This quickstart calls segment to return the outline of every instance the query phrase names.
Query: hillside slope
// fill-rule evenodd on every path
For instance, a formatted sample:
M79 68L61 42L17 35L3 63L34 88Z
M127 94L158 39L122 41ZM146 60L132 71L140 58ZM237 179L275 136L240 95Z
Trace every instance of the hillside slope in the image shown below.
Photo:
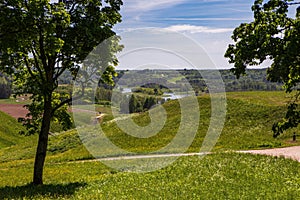
M283 92L249 92L245 93L236 92L227 94L227 114L224 128L213 150L214 151L241 150L280 147L300 145L300 143L291 141L293 132L300 134L299 130L291 130L275 140L272 136L271 125L285 115L286 108L284 103L289 99ZM121 149L135 153L143 154L152 153L163 148L173 140L177 133L180 123L181 117L180 106L177 101L169 101L163 105L167 114L167 119L161 131L154 135L148 138L137 138L127 134L118 127L116 120L108 121L101 125L106 137L115 145ZM94 126L85 126L50 137L48 152L48 161L52 162L72 160L90 159L94 157L88 152L94 147L98 148L100 139L97 135L99 135L99 129ZM199 152L201 146L209 126L211 106L209 96L202 96L198 98L200 110L200 119L198 131L194 139L187 152ZM0 151L0 160L5 161L16 159L29 159L34 157L34 151L33 147L37 144L32 138L30 142L8 148L4 151ZM132 114L133 121L140 126L147 126L151 121L148 113ZM97 157L124 155L124 153L115 151L108 149L99 149L100 152L94 151L93 155ZM183 149L175 146L167 152L179 152ZM78 129L82 135L78 135ZM16 135L16 140L20 137ZM85 146L82 143L84 140ZM11 155L8 157L4 155ZM111 118L111 116L106 117Z
M20 123L17 122L17 120L7 114L0 111L0 148L7 147L20 143L24 138L23 136L19 135L19 131L23 129L23 128Z

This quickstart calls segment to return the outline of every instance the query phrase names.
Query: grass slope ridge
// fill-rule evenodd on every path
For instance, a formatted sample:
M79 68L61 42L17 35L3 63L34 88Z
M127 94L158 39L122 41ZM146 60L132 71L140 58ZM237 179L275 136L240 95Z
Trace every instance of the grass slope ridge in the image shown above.
M147 173L127 173L110 168L99 162L68 162L73 160L88 159L93 158L82 144L81 140L90 138L80 138L75 129L50 137L47 160L45 167L45 185L37 187L31 186L34 153L36 142L36 136L17 142L16 145L0 149L0 199L197 199L201 198L206 199L299 199L300 193L300 163L289 159L271 157L260 155L253 155L233 153L217 153L209 155L201 159L197 156L180 158L172 164L162 169ZM282 102L287 101L283 93L254 93L228 93L228 107L226 121L222 134L215 147L214 151L225 151L230 150L264 148L278 146L290 146L298 143L290 143L290 132L277 139L272 138L271 126L274 121L282 117L286 108ZM118 146L133 152L147 153L160 148L170 142L173 138L180 122L180 108L177 101L169 101L164 106L167 113L168 119L162 131L153 137L142 139L133 138L120 131L115 122L105 121L102 127L108 137ZM198 99L201 110L201 121L195 140L188 151L198 152L210 122L210 100L208 96L203 96ZM145 126L150 122L149 114L145 113L131 116L138 125ZM93 127L86 126L81 129L96 135L98 130ZM266 100L266 98L273 98L275 94L277 101Z
M300 145L300 143L291 141L293 131L299 134L299 130L291 130L276 139L273 138L271 128L273 123L281 118L285 114L286 108L284 104L288 99L283 92L250 92L244 93L236 92L227 94L227 113L225 125L221 134L213 150L214 151L241 150L257 149ZM151 153L168 145L177 133L181 118L180 111L180 104L176 101L171 101L164 104L168 117L164 127L159 133L149 138L136 138L125 133L119 128L115 121L106 121L101 126L107 137L117 146L130 152L141 154L146 154ZM89 145L97 144L96 137L100 130L92 126L80 127L81 132L86 133L87 137L79 136L76 130L67 131L55 136L51 136L49 141L47 162L55 162L91 159L93 157L82 143L82 141ZM201 146L209 126L211 105L209 96L202 96L198 98L200 109L200 121L198 130L193 142L187 152L199 152ZM29 139L26 143L20 144L4 150L0 151L0 160L3 162L11 161L15 159L30 159L34 157L34 150L36 143L36 139ZM132 118L139 126L145 126L151 122L148 113L132 114ZM102 151L98 154L94 152L96 157L105 157L123 155L124 154L108 150ZM173 152L178 152L182 149L172 149ZM105 116L111 120L111 115Z
M17 120L8 115L7 114L0 111L0 149L5 147L9 147L10 146L15 145L21 142L24 138L23 136L19 135L19 131L23 129L23 128L21 124L17 122Z

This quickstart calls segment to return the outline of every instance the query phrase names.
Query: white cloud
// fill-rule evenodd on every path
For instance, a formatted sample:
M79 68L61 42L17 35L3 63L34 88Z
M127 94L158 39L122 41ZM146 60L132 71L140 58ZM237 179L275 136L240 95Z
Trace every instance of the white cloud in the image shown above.
M231 32L234 30L230 28L214 28L202 26L196 26L192 25L184 24L182 25L176 25L168 27L165 29L172 31L181 32L196 33L220 33Z
M223 17L225 18L165 18L165 20L180 21L248 21L253 19L251 18L227 18Z
M171 7L182 3L186 1L187 0L150 0L152 1L146 0L128 0L123 4L125 5L124 8L126 11L133 12L141 12L148 11L165 8Z

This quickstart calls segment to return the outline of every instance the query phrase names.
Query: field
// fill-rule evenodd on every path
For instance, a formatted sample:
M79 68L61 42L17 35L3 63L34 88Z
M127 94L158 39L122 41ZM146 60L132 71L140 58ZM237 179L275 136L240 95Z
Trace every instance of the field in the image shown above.
M220 137L211 154L204 157L193 156L179 158L172 164L164 168L149 173L130 173L134 168L122 168L118 171L100 162L92 161L93 157L82 143L89 144L90 137L84 138L75 130L58 133L50 137L48 152L45 169L45 186L34 187L30 184L32 176L33 161L37 136L24 137L17 134L17 130L22 129L21 125L9 116L0 112L1 123L0 128L0 199L300 199L300 163L289 159L257 155L242 154L232 152L236 150L259 149L300 145L300 142L292 142L292 133L296 132L299 136L299 130L291 130L275 140L272 136L271 127L275 121L281 119L285 112L285 102L290 99L282 92L251 92L239 93L227 93L227 114L224 128ZM112 117L109 108L96 107L107 114L101 126L108 138L119 147L135 154L148 154L161 148L170 143L176 134L180 120L180 107L177 101L170 101L163 105L169 117L163 129L156 135L149 138L140 139L129 136L119 129L115 121L111 121ZM186 152L199 152L202 143L208 128L210 117L210 96L200 96L198 100L200 108L200 125L192 144ZM80 132L85 132L91 135L97 134L95 127L86 125L89 121L92 114L87 112L82 112ZM148 113L135 114L131 117L138 125L145 126L151 122ZM121 152L114 152L107 150L101 157L119 156L124 154ZM182 148L178 147L164 153L180 152ZM149 160L141 159L143 167L147 167ZM128 159L129 163L134 161Z
M180 159L172 165L161 170L150 173L142 174L138 174L114 171L97 162L81 163L68 163L46 164L45 173L46 185L39 187L33 187L28 184L30 180L31 172L31 163L21 162L13 164L2 164L1 176L0 181L1 185L0 192L0 198L16 199L20 198L37 199L197 199L201 198L206 199L295 199L299 198L300 174L298 162L284 159L262 156L234 154L217 154L207 156L201 160L197 157L185 158Z

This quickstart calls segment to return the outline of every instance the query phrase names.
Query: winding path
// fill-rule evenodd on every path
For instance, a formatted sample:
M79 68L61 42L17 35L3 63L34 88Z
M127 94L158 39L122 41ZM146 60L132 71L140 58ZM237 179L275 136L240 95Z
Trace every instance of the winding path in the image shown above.
M139 159L155 158L172 157L193 156L201 156L211 154L210 152L203 152L201 153L173 153L167 154L169 153L163 154L159 154L141 155L121 156L119 156L103 158L89 160L73 161L73 163L89 162L104 161L124 160ZM236 151L238 153L263 154L262 155L276 156L283 157L295 160L299 162L300 162L300 146L292 146L294 147L277 148L271 149L258 150L254 150Z
M281 156L283 157L292 159L297 161L300 162L300 146L291 146L293 147L277 148L271 149L255 150L239 151L237 152L247 153L256 154L260 154L274 156Z

